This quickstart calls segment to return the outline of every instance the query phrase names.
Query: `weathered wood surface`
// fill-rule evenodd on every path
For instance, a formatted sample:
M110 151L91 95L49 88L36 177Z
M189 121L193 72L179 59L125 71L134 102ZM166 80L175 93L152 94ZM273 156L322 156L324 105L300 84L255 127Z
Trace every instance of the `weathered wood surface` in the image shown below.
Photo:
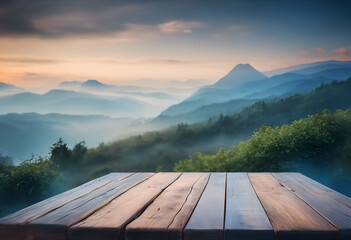
M338 232L336 228L309 206L295 195L295 194L283 186L269 173L250 173L249 176L252 184L261 202L272 225L277 239L334 239L338 238Z
M207 183L209 176L207 173L183 173L180 177L161 194L144 212L144 213L126 227L126 239L132 240L133 239L181 239L183 230L204 189Z
M18 238L25 239L26 237L26 224L58 208L71 201L88 194L93 191L113 181L119 180L127 177L133 174L131 173L112 173L88 182L82 185L60 194L52 197L43 201L37 203L5 217L0 219L0 239L12 239L13 236L17 236ZM21 236L17 235L21 234Z
M351 209L346 205L342 204L344 198L340 199L340 195L336 195L334 191L330 191L330 189L325 189L320 186L317 186L307 183L302 175L298 174L291 174L273 173L273 175L277 180L310 206L325 218L327 219L332 223L339 229L341 237L344 239L351 239Z
M80 221L108 203L116 197L151 176L151 173L136 173L125 178L111 182L103 186L88 194L69 202L61 207L31 222L27 226L27 237L35 239L67 239L67 228Z
M0 219L0 240L36 240L47 239L58 240L135 239L147 240L152 239L203 240L236 239L304 239L308 240L321 239L351 239L351 199L299 173L142 173L113 173L81 185L81 186L43 201Z
M225 203L226 181L226 173L211 173L208 183L191 217L184 230L184 240L204 240L208 239L215 240L221 240L223 237L224 220L225 212Z
M253 239L274 239L274 232L269 220L260 202L257 197L249 179L247 173L228 173L227 176L226 214L225 219L225 239L236 239L240 240Z
M104 240L112 239L116 240L120 239L124 239L124 232L125 226L129 223L151 203L160 193L180 176L180 173L158 173L148 179L130 190L121 195L86 219L69 228L69 239L80 240L95 240L106 239Z

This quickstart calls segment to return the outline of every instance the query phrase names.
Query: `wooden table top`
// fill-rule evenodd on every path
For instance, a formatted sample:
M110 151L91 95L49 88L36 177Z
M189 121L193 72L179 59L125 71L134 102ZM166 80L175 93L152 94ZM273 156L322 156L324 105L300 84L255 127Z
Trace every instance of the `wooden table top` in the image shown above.
M130 240L167 239L203 240L239 239L351 239L351 199L299 173L175 173L112 173L91 181L68 191L33 205L0 219L0 240L28 239L35 240L67 240L93 240L126 239Z

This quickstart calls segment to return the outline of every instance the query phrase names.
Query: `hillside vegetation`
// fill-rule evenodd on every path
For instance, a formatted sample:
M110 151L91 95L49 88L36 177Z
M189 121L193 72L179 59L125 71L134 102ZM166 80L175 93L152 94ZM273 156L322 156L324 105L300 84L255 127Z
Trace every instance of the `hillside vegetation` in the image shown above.
M339 109L346 109L351 107L351 78L347 81L343 82L335 82L329 85L322 85L312 92L308 94L300 95L295 95L287 98L258 102L238 113L230 116L221 116L215 119L211 119L203 123L193 124L181 123L174 127L168 128L167 130L151 132L109 144L102 144L96 148L89 149L84 157L78 164L88 167L87 171L93 168L95 172L90 172L91 176L95 176L110 171L155 171L155 169L167 171L173 170L175 164L181 160L185 159L191 154L198 152L213 154L221 148L228 148L235 144L247 139L253 132L259 130L262 125L272 126L273 127L293 122L294 120L302 118L315 113L319 113L326 109L334 110Z
M177 164L175 168L176 171L279 171L289 171L302 161L312 161L317 165L321 165L337 166L345 171L351 172L351 110L339 110L332 113L329 111L324 111L320 114L315 114L306 118L294 121L290 124L277 127L263 126L248 139L234 146L227 150L222 149L213 155L198 153L183 161Z

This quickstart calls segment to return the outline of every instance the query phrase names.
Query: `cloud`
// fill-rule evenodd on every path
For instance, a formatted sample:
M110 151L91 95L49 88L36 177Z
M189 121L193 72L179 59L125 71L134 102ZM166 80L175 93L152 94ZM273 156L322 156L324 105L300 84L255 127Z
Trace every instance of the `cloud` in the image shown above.
M24 75L25 78L36 78L41 77L40 74L32 72L25 72Z
M300 50L299 53L300 55L309 56L320 55L318 56L327 54L327 51L324 49L319 47L311 50Z
M0 62L7 63L24 63L43 64L54 64L59 63L70 62L67 60L58 59L40 58L36 58L18 57L0 57Z
M28 37L55 38L77 36L101 36L108 35L117 31L123 31L127 23L132 19L142 19L139 17L149 10L147 4L142 4L137 1L130 1L128 4L121 1L103 0L97 1L85 1L81 0L73 1L38 1L30 2L13 0L15 1L8 1L0 2L0 37Z
M81 0L73 1L39 1L31 2L14 0L11 4L6 2L0 2L0 37L28 37L51 38L83 37L106 38L114 37L124 41L127 39L145 38L147 39L157 37L161 34L180 33L192 33L195 28L203 27L202 23L196 21L174 20L164 12L154 9L162 7L155 2L134 1L132 0L127 2L121 1L104 0L96 1L85 1Z
M334 50L333 52L340 55L344 55L349 56L351 57L351 46L347 46L349 47L342 47Z
M322 48L316 48L316 52L319 53L323 54L327 51Z
M160 24L158 24L158 28L159 28L161 32L168 33L191 33L194 28L199 28L203 27L203 24L199 22L194 21L190 21L174 20L175 21L171 21Z
M314 60L315 61L323 61L332 59L337 60L346 61L350 61L351 59L351 46L346 46L348 47L342 47L332 50L330 50L322 48L317 48L310 50L303 50L299 51L299 54L304 56L305 58L309 58Z
M185 64L204 63L208 61L200 60L191 60L171 59L141 59L125 60L105 59L101 59L99 60L93 60L93 62L101 62L113 64L118 64L137 65L146 65L150 64L150 65L154 64L158 65L163 64Z

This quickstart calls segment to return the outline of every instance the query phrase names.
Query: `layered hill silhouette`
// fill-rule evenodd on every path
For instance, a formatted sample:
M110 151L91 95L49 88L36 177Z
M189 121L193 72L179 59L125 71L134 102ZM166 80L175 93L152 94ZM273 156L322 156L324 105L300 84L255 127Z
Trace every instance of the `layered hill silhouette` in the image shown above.
M305 74L311 74L326 70L341 68L351 68L351 61L344 61L328 60L330 61L325 61L315 62L304 64L294 65L286 68L282 68L264 72L265 75L270 77L276 75L285 74L283 73L291 72Z
M319 113L326 109L333 111L339 109L347 109L351 108L351 79L346 81L336 82L325 85L321 85L309 93L293 95L285 98L260 101L253 104L239 112L231 115L222 115L209 121L193 124L179 124L162 131L155 131L122 140L94 149L91 154L86 157L89 161L86 167L93 166L96 171L102 171L107 166L116 171L154 171L157 167L167 171L173 170L174 164L181 160L187 159L189 155L197 152L208 153L215 153L221 148L227 148L244 140L251 136L253 132L261 128L262 124L274 127L290 123L295 120L306 117L312 114Z
M83 91L93 93L111 93L130 96L136 97L160 99L172 99L176 98L173 95L163 92L156 91L152 88L141 87L137 86L125 86L113 85L105 84L99 81L95 80L88 80L83 82L81 81L66 81L59 84L57 88L65 90L70 90Z
M72 91L55 89L43 94L37 94L26 92L3 97L0 100L0 114L13 113L35 112L43 114L52 113L72 114L79 115L104 115L118 117L137 117L142 113L147 114L151 105L147 103L133 99L124 97L116 98L111 98L98 96L91 94Z
M333 81L342 81L351 77L351 62L331 61L294 66L286 69L280 70L280 72L291 70L291 72L286 72L279 75L275 75L271 77L267 77L248 64L240 64L235 67L224 77L212 85L203 87L181 103L171 106L159 115L154 122L165 124L179 122L194 122L215 116L219 113L224 114L238 112L253 102L260 100L285 97L298 93L305 93L310 91L322 84L327 84ZM208 109L213 109L215 105L216 111L208 111Z
M24 91L25 90L14 85L1 82L0 83L0 94L3 93L16 93Z
M83 140L90 147L97 146L99 143L109 141L114 138L130 125L130 119L120 119L103 116L89 116L54 114L23 113L25 114L10 113L12 114L0 115L0 151L3 155L7 155L13 157L15 163L29 158L31 154L38 154L43 156L47 155L50 148L59 138L63 138L71 146Z

